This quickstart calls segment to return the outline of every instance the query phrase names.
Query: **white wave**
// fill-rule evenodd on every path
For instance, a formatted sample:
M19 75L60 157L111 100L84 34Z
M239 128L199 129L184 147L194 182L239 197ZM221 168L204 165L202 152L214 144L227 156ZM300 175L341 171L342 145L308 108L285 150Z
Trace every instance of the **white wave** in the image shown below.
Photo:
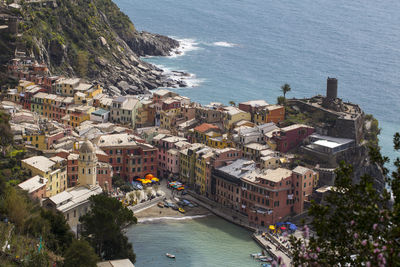
M185 216L181 217L170 217L168 216L164 217L146 218L140 218L138 219L138 223L149 223L154 222L167 220L171 220L178 221L195 219L202 218L209 216L211 214L206 214L204 215Z
M195 39L186 38L184 39L179 39L175 37L170 37L178 41L180 45L175 49L171 51L171 55L168 57L173 58L184 55L188 52L193 51L200 49L200 47L198 47L198 44Z
M189 86L190 88L199 86L201 83L205 81L205 79L197 78L196 74L188 73L184 70L173 70L169 68L162 65L157 65L155 66L161 69L162 69L164 73L163 74L167 76L170 80L171 79L175 81L179 81L180 80L185 82L188 88Z
M217 42L215 42L212 44L216 46L227 47L235 47L239 45L237 44L232 43L221 41Z

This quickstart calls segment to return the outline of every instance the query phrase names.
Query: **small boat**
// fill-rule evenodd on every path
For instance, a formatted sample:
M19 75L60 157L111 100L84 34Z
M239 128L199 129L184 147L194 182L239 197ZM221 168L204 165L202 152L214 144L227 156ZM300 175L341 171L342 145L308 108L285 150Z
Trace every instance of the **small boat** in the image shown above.
M262 253L254 253L249 255L254 258L258 258L258 257L262 256Z
M158 202L157 206L161 208L164 208L164 203L160 202Z
M175 255L168 253L166 253L166 256L169 258L175 259Z
M269 257L265 257L264 259L264 257L260 257L259 260L262 262L272 262L273 259Z
M267 263L263 263L262 266L263 267L271 267L271 264Z
M177 209L180 211L178 212L185 213L185 210L181 208Z

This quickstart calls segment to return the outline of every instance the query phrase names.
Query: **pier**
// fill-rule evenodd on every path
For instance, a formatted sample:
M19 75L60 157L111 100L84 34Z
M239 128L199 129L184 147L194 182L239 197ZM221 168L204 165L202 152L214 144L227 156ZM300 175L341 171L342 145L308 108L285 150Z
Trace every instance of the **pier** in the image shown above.
M281 264L283 264L287 267L292 266L291 262L291 258L285 253L284 253L280 247L273 242L268 237L266 238L259 234L254 233L252 237L258 244L266 250L268 254L274 258L274 260L278 261L278 258L281 258Z

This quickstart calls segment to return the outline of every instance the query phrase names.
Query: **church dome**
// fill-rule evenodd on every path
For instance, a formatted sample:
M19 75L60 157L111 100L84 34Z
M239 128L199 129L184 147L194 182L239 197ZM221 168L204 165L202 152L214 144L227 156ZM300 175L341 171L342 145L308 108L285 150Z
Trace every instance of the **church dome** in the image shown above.
M79 150L80 153L95 153L95 149L93 145L89 140L85 140L81 146Z

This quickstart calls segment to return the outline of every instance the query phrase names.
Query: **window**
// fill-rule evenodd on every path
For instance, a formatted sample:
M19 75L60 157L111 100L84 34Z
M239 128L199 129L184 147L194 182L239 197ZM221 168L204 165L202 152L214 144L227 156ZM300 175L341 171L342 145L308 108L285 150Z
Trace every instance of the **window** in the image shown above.
M91 174L91 169L89 167L88 172L88 174Z
M109 163L112 163L113 159L112 161L112 158L109 158Z
M84 174L84 168L82 168L82 174Z

